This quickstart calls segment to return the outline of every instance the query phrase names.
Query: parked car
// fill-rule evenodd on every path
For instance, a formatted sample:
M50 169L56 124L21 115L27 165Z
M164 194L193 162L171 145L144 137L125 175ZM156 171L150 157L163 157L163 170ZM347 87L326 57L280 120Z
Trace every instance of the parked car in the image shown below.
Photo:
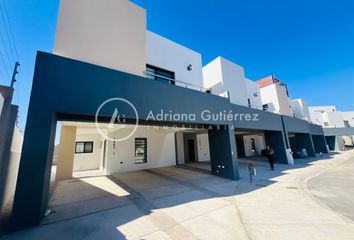
M307 149L292 149L293 157L293 158L302 159L308 158L308 154L306 150Z

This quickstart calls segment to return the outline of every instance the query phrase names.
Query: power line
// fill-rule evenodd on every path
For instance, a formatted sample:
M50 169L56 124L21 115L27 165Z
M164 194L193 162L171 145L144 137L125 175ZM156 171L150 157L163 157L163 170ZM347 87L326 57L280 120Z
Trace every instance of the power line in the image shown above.
M14 48L17 59L18 61L19 59L19 55L17 50L16 43L13 32L11 23L9 15L5 4L5 0L2 0L5 14L7 18L9 29L10 34L12 39L12 43Z
M0 50L0 57L3 63L6 74L7 73L9 80L11 76L7 67L6 68L6 64L2 53L1 52Z
M14 53L14 52L10 38L7 24L6 22L7 22L3 11L1 5L0 6L0 11L3 21L5 32L6 37L8 41L8 45L14 62L15 60L16 62L16 59ZM4 0L3 3L4 5Z
M11 67L12 64L11 61L7 48L6 43L0 30L0 37L3 44L5 53L7 58L8 64L7 68L8 67L12 68ZM6 67L5 60L4 63L5 65L4 66Z

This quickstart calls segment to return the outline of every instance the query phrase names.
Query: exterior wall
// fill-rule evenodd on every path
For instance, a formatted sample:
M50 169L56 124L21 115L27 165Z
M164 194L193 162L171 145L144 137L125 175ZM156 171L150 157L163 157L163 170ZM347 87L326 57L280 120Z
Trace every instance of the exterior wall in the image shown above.
M178 132L175 134L176 148L176 155L178 164L185 164L184 149L184 143L183 132L181 131L182 132Z
M291 106L295 117L300 119L305 120L310 122L311 120L310 114L309 110L308 105L304 100L301 99L291 100Z
M133 136L125 141L115 143L111 141L107 142L107 173L109 174L117 172L123 172L132 171L162 167L175 166L176 164L175 142L174 133L163 131L162 129L154 130L151 128L143 127L139 127ZM141 164L135 164L135 138L147 138L147 163ZM109 137L113 138L115 137L124 136L125 131L131 131L128 129L122 129L114 133L110 133Z
M76 142L93 142L93 152L91 153L84 153L76 154L75 152L73 171L78 171L93 170L100 169L102 163L103 157L103 144L102 137L97 131L96 128L90 129L83 129L77 128ZM95 132L97 133L89 133L90 130Z
M343 119L349 123L350 127L354 127L354 112L342 112Z
M201 54L169 40L152 32L147 31L147 61L146 59L147 64L171 71L175 73L175 79L189 84L192 84L199 87L187 86L190 88L198 90L203 86L202 63L202 59ZM193 69L190 71L186 68L191 64ZM176 82L176 85L186 86L183 84Z
M229 91L229 96L231 103L237 104L243 106L248 106L247 95L247 88L245 78L244 69L240 66L225 59L221 57L219 57L204 67L203 68L203 79L205 88L212 88L212 92L217 95L223 94L225 92ZM212 87L218 85L215 89Z
M261 99L262 105L268 105L268 111L274 113L279 113L279 109L280 109L277 92L277 89L275 85L274 84L262 88L260 89Z
M250 98L251 107L259 109L262 109L262 103L260 89L259 85L255 82L248 79L246 79L247 92L247 96L249 100Z
M273 84L260 88L260 89L262 104L263 105L268 104L269 108L268 111L288 116L293 116L293 114L289 98L287 94L286 88L282 86L279 84Z
M210 161L210 155L209 142L209 138L207 133L203 134L199 134L197 135L198 153L198 161L201 162L206 161Z
M341 112L327 112L328 120L330 127L345 127L344 124L344 120Z
M326 123L330 124L329 121L330 123L329 117L327 113L332 112L336 112L336 107L334 106L312 106L310 107L309 108L310 116L311 120L314 124L318 124L322 126L323 127L330 127L328 124L328 126L324 124Z
M2 94L0 92L0 118L2 114L2 111L4 104L5 99L4 98Z
M73 166L75 151L76 130L76 126L62 126L61 128L60 145L59 143L58 158L56 176L56 180L64 180L71 179L72 177L73 170Z
M250 156L254 156L261 155L261 151L266 148L265 144L265 140L264 136L256 135L248 135L243 137L244 141L245 155L246 157ZM251 139L253 139L255 140L256 152L252 151L252 148Z
M131 73L142 76L146 66L146 14L145 10L127 0L74 0L61 0L54 48L54 53L66 57L106 67Z
M16 126L14 130L13 138L12 141L10 157L7 175L6 182L5 190L4 191L4 199L2 203L1 209L3 209L10 206L13 200L16 187L19 166L23 140L23 136L18 127Z

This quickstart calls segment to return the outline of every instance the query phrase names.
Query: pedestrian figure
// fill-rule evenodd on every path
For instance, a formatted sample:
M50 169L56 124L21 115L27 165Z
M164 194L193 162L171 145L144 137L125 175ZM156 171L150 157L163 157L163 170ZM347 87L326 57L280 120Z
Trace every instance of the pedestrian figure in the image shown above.
M268 158L268 161L270 165L271 170L274 170L274 157L275 153L274 149L269 146L267 146L266 150L266 154Z

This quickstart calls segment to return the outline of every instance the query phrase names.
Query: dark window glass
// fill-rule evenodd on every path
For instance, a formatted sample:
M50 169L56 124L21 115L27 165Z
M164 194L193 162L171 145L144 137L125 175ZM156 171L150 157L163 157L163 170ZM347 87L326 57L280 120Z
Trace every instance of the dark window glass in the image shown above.
M255 138L254 140L252 137L251 142L252 151L256 151Z
M75 151L76 154L87 153L92 153L93 151L93 142L76 142Z
M147 163L147 138L136 138L135 141L135 164L138 164Z
M175 85L175 76L174 72L173 72L159 68L149 65L147 65L146 72L147 72L147 76L148 78L160 81L167 82L170 84Z

